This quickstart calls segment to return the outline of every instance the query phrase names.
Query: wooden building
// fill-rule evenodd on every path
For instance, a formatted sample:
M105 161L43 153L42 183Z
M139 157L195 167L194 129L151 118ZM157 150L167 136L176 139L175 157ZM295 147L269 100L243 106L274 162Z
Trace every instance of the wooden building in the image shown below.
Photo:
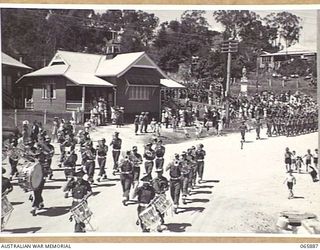
M115 106L124 107L126 115L132 115L143 111L151 113L155 115L159 114L161 107L161 99L160 92L163 87L171 87L161 85L161 79L168 79L164 72L155 64L145 52L140 52L111 55L100 55L84 53L63 51L58 51L55 55L48 66L25 75L17 83L27 89L32 90L32 96L26 96L32 104L28 106L36 110L43 110L64 112L65 111L83 110L87 112L92 108L92 104L94 99L102 97L107 101L110 106ZM174 82L174 88L185 88L181 84Z
M23 107L24 105L23 101L19 95L21 89L16 88L15 83L21 76L32 70L32 68L28 66L8 55L2 52L1 56L2 66L2 99L3 109Z

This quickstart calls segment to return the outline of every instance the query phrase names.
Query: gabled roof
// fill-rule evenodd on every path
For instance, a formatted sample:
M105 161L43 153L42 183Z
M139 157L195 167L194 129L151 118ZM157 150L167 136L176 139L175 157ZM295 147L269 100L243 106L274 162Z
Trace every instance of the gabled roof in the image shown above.
M296 44L292 46L281 50L275 53L271 53L265 52L267 54L263 54L260 56L273 56L290 55L309 55L316 54L317 52L315 48L308 48L303 46L299 44Z
M171 79L161 79L160 82L160 84L164 86L164 87L171 88L185 88L185 86Z
M133 67L155 69L163 78L167 78L166 74L155 64L145 52L139 52L119 54L109 60L106 55L100 55L84 53L64 51L58 50L48 66L24 76L22 77L41 76L64 76L76 84L92 86L114 86L107 81L98 77L120 77Z
M2 52L1 56L2 60L2 64L11 66L21 68L28 69L32 69L32 68L24 64L19 61L8 55L3 52Z

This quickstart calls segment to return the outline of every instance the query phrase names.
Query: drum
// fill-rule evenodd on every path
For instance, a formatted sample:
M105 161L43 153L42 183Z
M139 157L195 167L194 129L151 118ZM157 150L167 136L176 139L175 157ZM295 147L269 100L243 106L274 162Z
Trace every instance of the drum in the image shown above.
M44 175L43 170L39 162L27 162L27 163L22 169L19 173L18 178L18 183L23 190L27 191L32 191L38 188L40 185L43 179Z
M166 211L172 207L172 204L170 200L166 199L165 195L163 194L161 194L154 199L152 203L155 207L157 211L159 211L160 214L164 214Z
M3 196L2 197L2 207L1 218L3 218L11 215L11 214L13 210L14 209L12 205L7 198L7 196L5 195Z
M74 207L70 209L70 211L73 215L75 220L78 224L80 222L85 222L89 223L89 221L93 213L92 213L87 204L87 202L83 201Z
M159 214L156 209L155 206L150 206L139 214L139 218L140 218L142 223L148 228L152 230L156 229L161 223L161 220Z

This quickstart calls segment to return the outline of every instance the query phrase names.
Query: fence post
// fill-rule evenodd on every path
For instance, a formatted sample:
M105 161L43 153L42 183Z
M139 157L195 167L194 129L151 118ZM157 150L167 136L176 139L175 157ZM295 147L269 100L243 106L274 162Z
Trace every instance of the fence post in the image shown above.
M14 120L16 128L18 126L18 122L17 119L18 121L17 116L17 109L15 109L14 112Z
M46 124L47 116L47 110L45 108L44 113L44 126Z

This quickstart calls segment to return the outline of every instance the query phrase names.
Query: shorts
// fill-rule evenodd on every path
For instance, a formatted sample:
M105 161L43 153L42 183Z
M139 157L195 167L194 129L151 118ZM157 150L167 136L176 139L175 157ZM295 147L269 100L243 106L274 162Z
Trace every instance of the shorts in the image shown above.
M314 164L318 164L318 158L314 158Z
M312 164L311 163L311 159L306 159L306 165Z
M285 164L291 164L291 159L289 158L285 158Z
M287 182L288 189L292 190L293 186L293 182Z

